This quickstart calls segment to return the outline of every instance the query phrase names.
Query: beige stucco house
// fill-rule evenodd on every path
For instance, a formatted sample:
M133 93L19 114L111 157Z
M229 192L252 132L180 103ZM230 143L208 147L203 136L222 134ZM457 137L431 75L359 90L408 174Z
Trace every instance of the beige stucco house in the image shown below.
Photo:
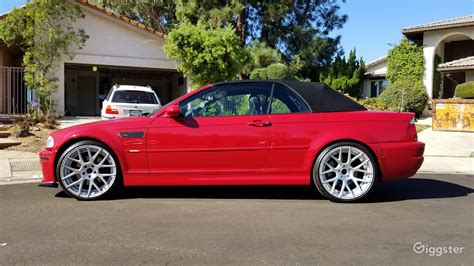
M176 64L167 58L163 50L164 39L163 34L119 15L94 5L85 0L76 0L70 2L79 4L86 17L77 21L74 26L79 29L84 29L89 38L82 49L74 51L75 56L71 61L66 56L59 61L56 76L58 77L57 90L55 97L56 105L55 110L58 115L100 115L100 98L115 84L150 85L158 94L163 104L186 93L189 88L185 77L176 70ZM25 88L21 86L20 75L14 77L12 73L21 72L21 51L18 47L8 48L0 42L0 94L1 98L0 113L8 114L24 112L28 95Z
M440 87L440 92L438 97L447 98L453 97L455 88L457 84L474 80L474 14L472 15L429 23L403 28L402 33L410 40L422 46L425 60L425 70L423 82L431 99L433 94L435 70L439 71L442 75ZM387 67L386 57L383 57L367 64L366 75L361 93L365 97L376 97L383 87L383 84L387 84L385 78ZM436 57L440 60L437 64Z
M384 56L367 63L366 66L365 78L364 78L362 86L362 96L367 98L371 97L375 97L379 96L382 91L387 87L388 83L386 78L387 70L387 60L386 56Z

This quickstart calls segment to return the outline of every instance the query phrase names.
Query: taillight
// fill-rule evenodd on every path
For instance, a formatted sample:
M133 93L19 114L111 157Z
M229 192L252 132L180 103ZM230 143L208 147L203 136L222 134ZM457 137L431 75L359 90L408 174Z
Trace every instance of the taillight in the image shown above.
M110 106L109 104L106 108L106 109L105 113L108 114L117 114L118 116L119 112L118 109L112 108L111 104Z

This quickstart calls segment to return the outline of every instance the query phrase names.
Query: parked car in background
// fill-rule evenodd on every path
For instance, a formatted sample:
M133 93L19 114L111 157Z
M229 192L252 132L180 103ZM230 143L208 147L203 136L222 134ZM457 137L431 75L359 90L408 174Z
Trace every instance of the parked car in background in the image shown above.
M51 134L45 149L40 155L43 172L43 182L57 182L68 195L83 200L98 199L120 190L121 186L230 185L311 185L331 201L352 202L366 197L376 186L378 182L406 178L414 175L423 162L424 143L418 142L413 113L369 111L349 98L321 83L309 83L289 81L257 81L253 80L212 84L172 101L167 106L148 116L96 122L60 130Z
M103 102L102 106L101 115L102 119L110 119L115 118L146 115L154 112L161 108L161 104L158 97L151 87L127 85L114 85Z

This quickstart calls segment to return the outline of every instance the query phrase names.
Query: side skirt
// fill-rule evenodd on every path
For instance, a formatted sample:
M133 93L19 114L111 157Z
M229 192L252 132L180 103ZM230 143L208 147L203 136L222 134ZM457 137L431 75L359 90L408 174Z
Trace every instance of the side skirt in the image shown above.
M195 175L179 175L175 174L171 175L155 175L133 174L124 175L124 186L190 186L197 185L195 186L230 185L310 185L310 175L305 173L299 173L297 174L271 174L249 175Z

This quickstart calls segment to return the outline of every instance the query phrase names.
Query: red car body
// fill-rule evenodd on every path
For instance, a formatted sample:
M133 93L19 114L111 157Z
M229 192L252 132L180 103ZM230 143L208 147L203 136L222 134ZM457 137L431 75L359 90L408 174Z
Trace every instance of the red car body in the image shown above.
M84 124L57 131L51 135L54 139L54 146L46 149L40 153L41 163L43 171L43 182L56 182L58 157L70 145L81 140L93 140L103 143L111 149L118 159L125 186L208 185L310 185L312 168L316 158L322 149L333 143L344 141L349 141L361 144L369 149L378 163L379 179L383 181L410 177L416 173L423 161L424 144L417 141L417 132L414 124L409 122L415 117L412 113L381 112L377 111L313 112L290 114L269 114L213 117L177 118L166 117L166 107L156 113L147 117L134 117ZM183 100L213 86L209 85L174 101L168 106L172 106ZM123 137L122 132L141 132L137 136Z

